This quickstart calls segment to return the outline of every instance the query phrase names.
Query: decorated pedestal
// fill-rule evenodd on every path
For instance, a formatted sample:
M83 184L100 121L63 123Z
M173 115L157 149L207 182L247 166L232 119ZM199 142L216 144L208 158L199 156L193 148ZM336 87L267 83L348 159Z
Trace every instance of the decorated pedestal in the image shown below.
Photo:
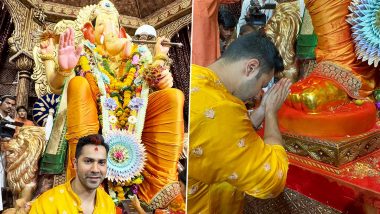
M324 211L317 211L314 213L378 213L380 209L380 129L379 122L376 122L373 128L361 134L335 137L319 137L300 135L283 129L282 134L284 141L284 145L287 151L290 164L288 173L286 196L281 196L276 199L278 204L285 207L284 203L292 209L295 207L302 207L303 202L313 200L310 203ZM349 123L356 124L360 126L364 124L359 120L360 122L349 121ZM338 123L340 122L331 118L332 123ZM295 202L289 203L285 203L286 199ZM308 124L317 128L318 124ZM351 125L345 124L346 128ZM342 128L337 125L337 129ZM321 127L321 129L326 129L326 127ZM331 131L331 135L336 134Z
M303 163L308 160L312 161L313 160L318 162L328 164L322 167L322 165L314 164L313 165L325 170L339 174L339 168L335 168L355 160L360 157L362 157L380 148L380 127L377 126L364 134L352 136L329 138L321 138L302 136L286 132L282 133L286 150L293 154L303 157L307 157L307 159L302 159Z
M288 156L290 164L287 181L287 188L284 193L275 199L271 203L290 213L298 213L378 213L380 209L380 124L377 120L375 104L369 100L359 104L353 102L339 107L333 111L323 114L309 114L294 110L285 105L279 112L279 122L284 142L284 146L288 152ZM253 199L253 204L264 203Z

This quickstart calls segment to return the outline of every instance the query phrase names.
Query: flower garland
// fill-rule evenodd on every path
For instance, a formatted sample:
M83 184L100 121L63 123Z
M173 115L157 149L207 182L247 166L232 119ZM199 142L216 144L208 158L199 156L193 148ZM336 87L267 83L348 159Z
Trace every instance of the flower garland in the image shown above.
M111 126L111 129L126 129L133 134L135 124L137 121L137 113L143 105L143 101L140 97L142 89L142 84L143 80L142 73L144 69L144 65L139 62L140 55L136 46L131 59L125 62L122 62L118 72L122 76L117 77L115 72L111 69L109 58L98 54L97 67L99 70L107 79L105 87L108 97L104 99L104 105L99 105L109 112L109 122ZM85 77L89 80L91 87L100 96L99 88L97 87L92 75L88 75L91 71L90 61L86 55L80 57L79 64ZM103 123L103 114L99 115L99 120ZM96 47L93 52L97 53ZM99 96L98 98L100 102Z
M117 204L121 201L126 199L126 198L137 194L138 192L138 185L142 183L144 179L143 176L139 175L141 176L136 176L132 181L128 182L108 182L109 189L110 195L115 203Z

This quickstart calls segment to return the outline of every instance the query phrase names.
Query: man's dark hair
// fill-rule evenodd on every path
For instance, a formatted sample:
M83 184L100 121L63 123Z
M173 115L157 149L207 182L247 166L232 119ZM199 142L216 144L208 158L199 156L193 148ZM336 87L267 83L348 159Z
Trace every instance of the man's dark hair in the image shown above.
M259 60L261 69L257 77L261 76L262 72L269 73L273 68L275 73L282 72L284 68L283 60L278 50L271 40L262 32L253 32L239 37L233 42L230 45L225 51L220 59L224 60L228 63L238 61L244 59L251 59L255 58Z
M94 135L90 135L80 138L78 141L78 143L76 149L75 158L78 159L81 154L82 150L85 145L95 145L104 146L108 155L109 147L104 141L104 138L99 134L92 134Z
M24 106L20 106L16 108L16 112L20 112L18 111L22 109L25 110L27 113L27 108Z
M219 10L218 17L218 23L222 25L225 28L234 28L236 26L237 22L237 21L233 15L229 10L224 8L220 8Z
M8 97L8 99L16 101L16 97L11 95L5 95L0 98L0 102L3 103Z

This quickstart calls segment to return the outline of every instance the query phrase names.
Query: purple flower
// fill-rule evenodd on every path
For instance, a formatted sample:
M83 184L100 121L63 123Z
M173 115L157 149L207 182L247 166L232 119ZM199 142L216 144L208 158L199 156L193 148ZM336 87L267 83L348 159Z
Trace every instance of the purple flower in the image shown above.
M133 56L131 64L132 63L133 65L137 65L139 62L139 54L138 56L137 54Z
M377 110L380 110L380 102L376 102L376 104L375 102Z
M130 187L132 193L136 195L137 195L138 191L138 185L134 184Z
M138 110L143 106L144 102L144 100L142 98L134 97L130 102L128 106L133 110Z
M106 109L114 111L112 110L115 110L117 108L117 104L115 100L111 98L106 98L104 105L105 105Z

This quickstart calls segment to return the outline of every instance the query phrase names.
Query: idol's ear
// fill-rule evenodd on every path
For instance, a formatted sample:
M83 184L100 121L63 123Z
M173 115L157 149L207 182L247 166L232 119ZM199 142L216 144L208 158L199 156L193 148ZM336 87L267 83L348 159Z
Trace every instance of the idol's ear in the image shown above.
M124 28L122 27L120 27L119 36L119 38L127 38L127 34Z
M93 25L89 22L86 22L84 26L81 28L83 29L81 29L85 39L89 40L91 43L95 43L94 29Z

